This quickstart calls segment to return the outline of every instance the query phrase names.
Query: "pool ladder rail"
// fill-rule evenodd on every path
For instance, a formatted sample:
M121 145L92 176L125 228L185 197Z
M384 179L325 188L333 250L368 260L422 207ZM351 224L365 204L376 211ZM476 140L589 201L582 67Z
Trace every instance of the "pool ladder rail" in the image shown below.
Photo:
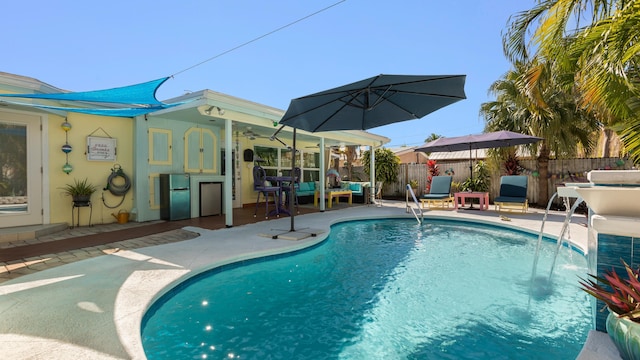
M406 187L407 191L406 196L406 212L408 213L410 209L418 222L420 224L422 224L424 215L421 207L417 199L413 190L409 184L407 184ZM413 204L410 204L409 199L409 195L410 195L418 210L417 213L413 206ZM419 211L420 216L417 215Z

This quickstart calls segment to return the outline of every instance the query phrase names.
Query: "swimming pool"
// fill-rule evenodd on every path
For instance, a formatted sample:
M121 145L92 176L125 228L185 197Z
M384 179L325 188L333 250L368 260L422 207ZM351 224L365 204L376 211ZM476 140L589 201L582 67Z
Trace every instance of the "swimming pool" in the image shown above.
M574 359L583 345L590 327L588 297L578 287L578 277L586 274L586 260L582 255L563 249L558 256L551 294L536 295L529 303L529 281L537 237L517 231L460 221L434 221L421 225L409 220L369 220L343 223L333 226L330 237L320 245L295 254L224 267L192 279L166 294L145 315L142 328L143 345L148 359L255 359L278 358L319 359ZM539 274L550 267L555 243L543 243L538 269Z

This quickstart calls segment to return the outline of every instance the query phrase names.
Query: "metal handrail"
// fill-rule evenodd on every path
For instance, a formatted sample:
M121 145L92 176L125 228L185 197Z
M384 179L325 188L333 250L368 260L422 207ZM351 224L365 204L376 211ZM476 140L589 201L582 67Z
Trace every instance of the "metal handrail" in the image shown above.
M413 190L409 184L407 184L406 187L407 191L406 202L406 212L409 212L409 208L411 210L419 224L423 224L422 223L424 215L422 210ZM420 213L420 217L419 219L418 215L413 207L414 206L410 206L409 201L409 194L410 194Z

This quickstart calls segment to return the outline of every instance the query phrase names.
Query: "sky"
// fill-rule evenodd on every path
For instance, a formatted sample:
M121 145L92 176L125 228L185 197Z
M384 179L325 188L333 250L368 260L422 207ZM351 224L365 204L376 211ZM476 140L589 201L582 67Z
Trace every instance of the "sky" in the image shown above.
M502 51L502 34L507 27L509 17L534 6L537 0L305 0L181 0L114 0L98 2L72 0L11 1L3 5L3 54L0 58L0 71L34 78L59 88L71 91L99 90L139 83L167 76L174 76L159 88L156 97L163 100L206 89L286 110L291 99L381 74L448 75L466 75L465 91L467 98L419 119L373 128L368 131L391 138L386 148L421 145L432 134L449 137L483 132L484 121L479 114L480 104L494 99L488 92L489 86L511 68Z

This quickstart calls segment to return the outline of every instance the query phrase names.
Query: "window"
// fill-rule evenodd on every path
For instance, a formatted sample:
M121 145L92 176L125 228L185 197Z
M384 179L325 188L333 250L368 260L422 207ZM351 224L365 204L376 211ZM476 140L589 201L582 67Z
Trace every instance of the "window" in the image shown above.
M302 154L303 156L303 180L301 180L305 182L314 181L319 181L320 154L316 152L306 152Z
M275 176L279 174L287 175L290 173L292 165L292 151L289 149L283 149L268 147L254 146L254 159L261 159L255 163L261 166L265 169L268 176ZM303 181L319 181L319 164L320 154L316 152L307 152L299 151L300 157L296 159L296 163L301 168Z

